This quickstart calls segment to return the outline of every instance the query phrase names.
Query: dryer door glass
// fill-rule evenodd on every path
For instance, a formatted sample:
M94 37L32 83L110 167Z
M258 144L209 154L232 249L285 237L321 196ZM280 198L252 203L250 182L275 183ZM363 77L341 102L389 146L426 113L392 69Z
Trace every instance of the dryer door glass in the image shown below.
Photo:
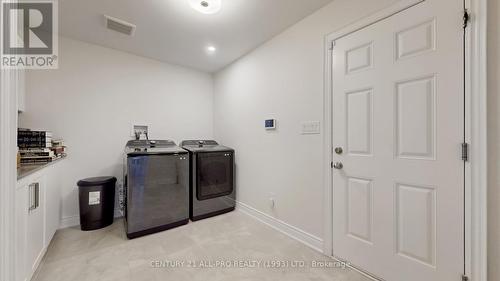
M229 195L233 192L233 152L215 152L213 153L199 153L197 157L197 169L198 173L197 178L197 198L199 201Z

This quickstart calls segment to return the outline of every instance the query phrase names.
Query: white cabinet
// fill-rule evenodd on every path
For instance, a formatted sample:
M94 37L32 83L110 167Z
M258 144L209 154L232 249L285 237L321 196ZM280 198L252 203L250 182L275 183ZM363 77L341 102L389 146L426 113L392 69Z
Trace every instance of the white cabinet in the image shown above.
M47 187L45 191L45 243L48 247L55 233L59 228L61 220L62 197L61 196L61 182L60 178L61 174L60 169L60 163L55 163L45 171L45 183Z
M45 210L46 205L44 201L45 189L45 177L43 176L36 179L27 186L29 207L27 214L26 235L26 259L28 272L35 272L44 254L45 238L45 224L44 226Z
M58 178L59 172L58 162L18 181L16 192L16 256L15 261L16 265L16 281L29 281L39 265L55 233L59 226L60 218L60 207L61 203L60 186Z
M40 174L35 177L30 177L17 187L16 196L16 231L17 229L16 238L16 256L16 281L30 280L32 275L36 270L45 251L45 226L44 222L45 218L45 176Z
M28 202L28 188L25 186L18 186L16 190L15 198L16 202L15 223L15 229L16 233L15 238L15 281L22 281L26 280L26 235L27 231L26 226L27 222Z

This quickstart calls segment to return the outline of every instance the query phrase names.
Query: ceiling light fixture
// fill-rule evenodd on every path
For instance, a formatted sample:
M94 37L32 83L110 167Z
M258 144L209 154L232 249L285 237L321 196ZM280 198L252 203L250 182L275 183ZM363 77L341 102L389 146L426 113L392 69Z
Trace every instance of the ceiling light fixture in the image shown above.
M207 53L212 54L214 54L217 50L215 46L208 46L206 49Z
M219 12L221 9L221 0L188 0L191 7L199 12L203 13L204 14L213 14Z

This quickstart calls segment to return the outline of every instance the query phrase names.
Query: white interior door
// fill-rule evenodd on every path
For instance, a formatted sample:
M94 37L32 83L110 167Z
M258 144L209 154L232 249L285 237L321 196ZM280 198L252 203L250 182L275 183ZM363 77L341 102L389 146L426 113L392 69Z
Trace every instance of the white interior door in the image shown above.
M463 65L463 35L462 22L463 6L460 0L428 0L388 18L336 40L333 50L332 74L333 104L333 146L342 148L342 152L334 153L334 162L342 163L344 167L337 166L333 173L333 251L335 256L346 260L363 270L388 281L459 281L464 270L464 164L459 155L464 136Z

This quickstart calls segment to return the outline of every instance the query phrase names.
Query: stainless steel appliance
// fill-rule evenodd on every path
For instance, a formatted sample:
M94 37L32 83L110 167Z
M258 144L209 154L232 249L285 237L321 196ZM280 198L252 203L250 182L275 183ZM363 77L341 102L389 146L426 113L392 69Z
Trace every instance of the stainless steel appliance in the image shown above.
M214 216L235 210L235 199L236 193L234 175L234 150L230 148L220 145L216 141L210 140L189 140L181 142L181 146L190 152L190 218L194 221Z
M131 239L141 236L165 230L188 223L189 219L189 153L178 146L172 141L164 140L134 140L127 143L125 151L125 178L124 182L125 192L125 220L127 237Z

